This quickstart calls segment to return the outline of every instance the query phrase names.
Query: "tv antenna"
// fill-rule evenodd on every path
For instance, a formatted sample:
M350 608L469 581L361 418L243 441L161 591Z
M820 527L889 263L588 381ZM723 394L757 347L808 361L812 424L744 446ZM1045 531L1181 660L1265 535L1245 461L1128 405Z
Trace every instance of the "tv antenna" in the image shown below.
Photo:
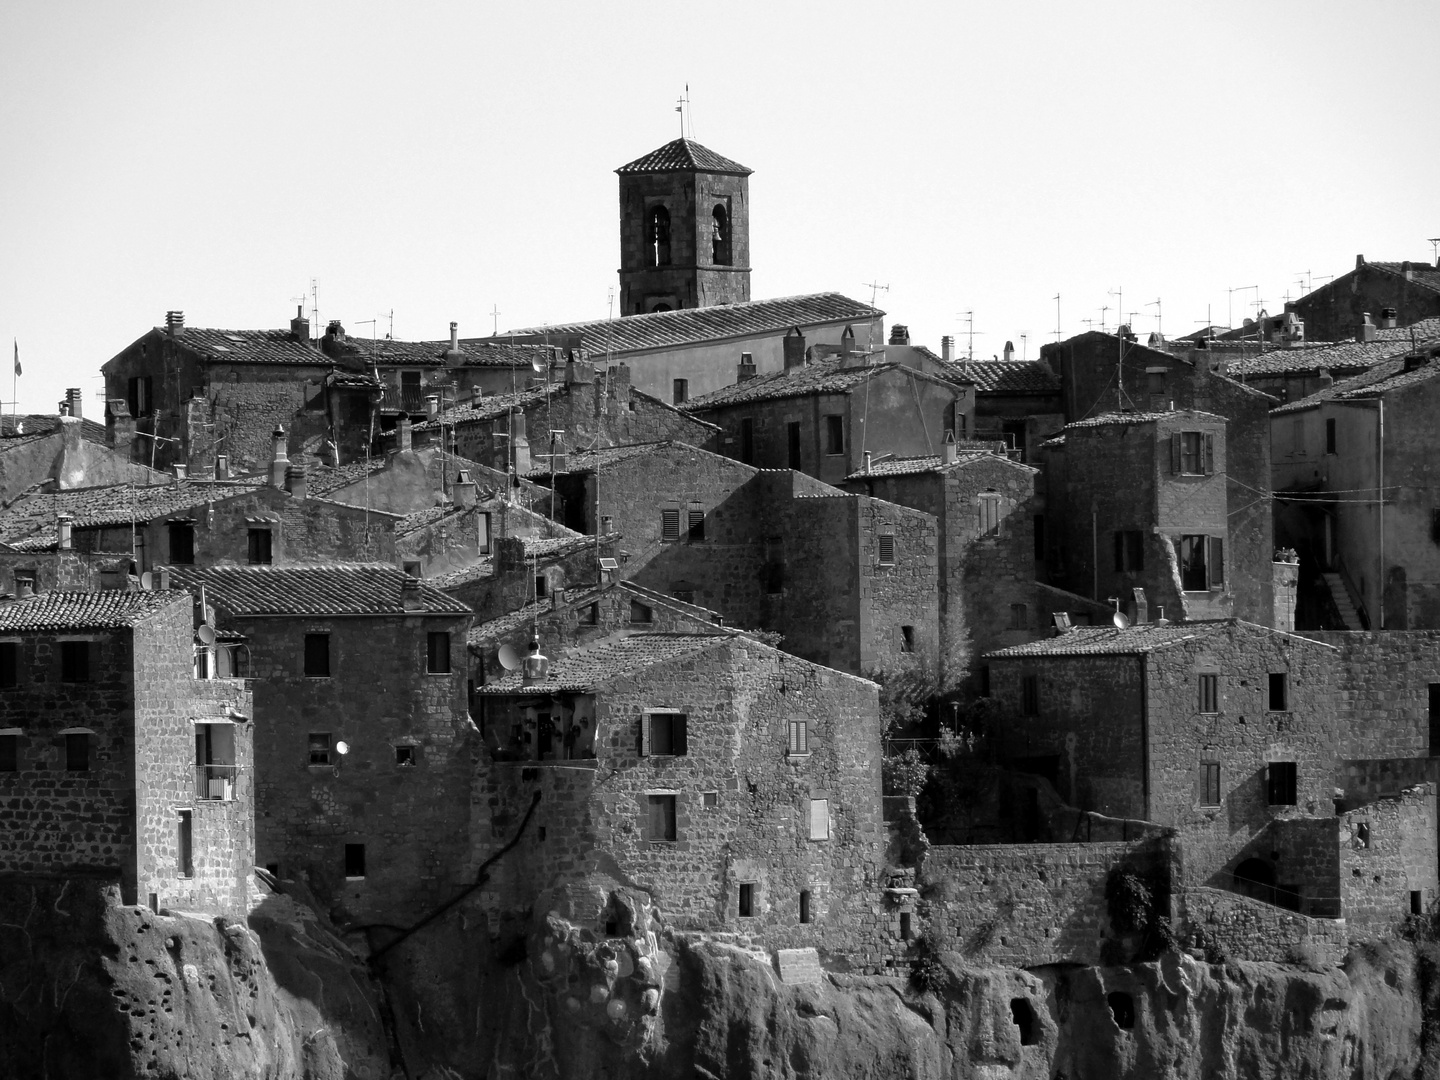
M1022 361L1028 361L1028 347L1027 343L1028 335L1025 333L1020 333L1020 337L1022 344Z
M890 286L886 284L879 284L877 280L869 283L863 283L866 287L870 288L872 293L871 308L875 309L878 298L878 293L882 291L888 292ZM873 337L875 323L873 314L868 324L867 339L867 354L872 351L874 346ZM867 399L868 397L868 383L867 385Z
M1114 290L1109 291L1108 295L1116 297L1117 301L1116 309L1117 313L1117 335L1119 332L1119 326L1123 320L1125 313L1123 309L1123 286L1119 286Z
M1143 306L1155 306L1157 310L1156 314L1157 322L1156 332L1163 340L1162 307L1161 298L1157 298L1157 300L1152 302L1148 302Z
M502 312L498 309L498 305L492 304L492 332L492 336L498 336L498 315Z
M1110 309L1109 305L1104 305L1100 310L1100 316L1101 332L1105 333L1107 324L1106 319L1106 314Z
M318 278L312 278L310 282L311 298L311 316L312 332L318 333L320 328L318 301Z
M975 333L973 326L973 310L968 310L959 314L959 317L964 318L967 324L967 361L973 361L973 340Z
M1432 243L1432 260L1435 260L1440 266L1440 237L1435 238L1428 238L1427 242Z
M1258 285L1242 287L1236 287L1228 289L1227 312L1227 330L1234 330L1233 315L1233 296L1235 292L1241 292L1251 290L1256 290L1258 297Z
M1056 303L1057 316L1056 337L1057 343L1062 339L1061 320L1061 310L1060 305L1061 295L1057 293L1053 298Z

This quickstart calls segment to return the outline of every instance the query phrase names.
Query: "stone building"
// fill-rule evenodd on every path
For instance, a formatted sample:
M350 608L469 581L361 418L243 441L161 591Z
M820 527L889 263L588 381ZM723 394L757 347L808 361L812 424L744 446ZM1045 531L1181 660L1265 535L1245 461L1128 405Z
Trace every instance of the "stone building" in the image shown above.
M251 695L243 680L196 677L215 670L198 664L193 603L187 592L47 592L0 605L0 871L105 873L119 878L124 903L243 914L247 911L250 874L255 859Z
M1090 813L1174 830L1178 854L1171 871L1176 889L1207 888L1236 891L1313 916L1350 919L1352 933L1384 933L1411 910L1426 910L1436 896L1435 773L1425 745L1425 679L1435 677L1433 662L1396 686L1393 667L1379 696L1398 694L1378 715L1363 703L1377 694L1377 663L1354 664L1361 653L1388 647L1369 639L1348 648L1231 619L1082 629L988 655L991 690L1005 719L1000 734L1010 766L1045 778L1065 804Z
M735 383L688 402L684 410L721 427L720 451L731 458L763 468L789 468L835 485L864 467L866 458L938 456L948 441L960 438L972 426L974 399L971 388L896 363L872 362L873 357L851 350L834 359L807 361L805 337L795 334L786 338L784 370L763 376L742 365Z
M910 652L937 653L939 642L938 558L935 519L928 514L866 496L847 493L791 470L763 470L685 444L665 442L612 448L569 457L567 471L552 478L563 522L580 533L620 533L619 575L641 585L720 612L731 625L783 633L787 651L856 674Z
M551 661L533 676L518 672L480 688L485 727L498 745L494 760L482 766L477 804L488 808L493 835L477 839L477 855L506 843L538 794L534 817L515 856L498 865L481 898L496 910L527 907L542 894L567 917L614 937L628 916L605 903L608 891L624 883L641 883L671 928L754 934L771 947L817 946L858 955L886 921L879 904L884 845L880 792L880 751L877 688L872 683L804 661L742 636L695 633L648 633L606 638Z
M977 360L956 362L950 366L957 377L973 383L975 396L973 439L1000 441L1008 451L1016 452L1017 461L1036 463L1039 444L1064 427L1065 415L1061 403L1061 384L1057 375L1044 360ZM967 432L959 431L956 438L967 438Z
M747 302L750 298L749 181L751 170L683 137L618 168L620 211L620 313L625 316Z
M203 588L221 629L243 635L255 698L256 859L277 874L306 880L347 922L402 922L448 898L467 858L474 740L466 709L466 636L472 616L467 606L389 565L334 564L324 566L175 568L172 579L197 593Z
M1309 339L1336 341L1350 336L1367 313L1378 314L1386 309L1394 309L1400 327L1426 318L1440 316L1440 266L1422 261L1383 262L1369 261L1357 254L1355 268L1286 305L1286 310L1303 318Z
M1300 551L1303 584L1322 589L1330 619L1311 617L1305 625L1328 625L1348 629L1440 628L1440 487L1433 476L1435 411L1440 405L1440 343L1382 362L1363 374L1273 410L1271 420L1273 483L1282 500L1276 504L1279 541Z
M132 461L128 446L114 447L103 426L81 418L81 392L77 389L68 390L63 412L57 416L35 415L11 416L0 419L0 502L9 502L28 490L40 488L63 489L121 483L144 485L169 482L169 476Z

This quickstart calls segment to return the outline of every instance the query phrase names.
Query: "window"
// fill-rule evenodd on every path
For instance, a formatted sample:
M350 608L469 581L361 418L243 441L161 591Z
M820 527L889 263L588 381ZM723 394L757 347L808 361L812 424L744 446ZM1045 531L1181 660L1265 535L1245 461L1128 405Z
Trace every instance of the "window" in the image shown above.
M1218 674L1212 673L1203 673L1198 676L1198 711L1202 713L1215 713L1219 712L1218 701Z
M911 939L913 931L912 913L902 911L899 916L899 934L901 939L907 941Z
M329 678L331 674L330 657L330 635L326 633L307 633L304 637L304 676L314 678Z
M789 731L787 754L791 756L804 756L810 753L809 733L807 720L791 720L788 725Z
M537 600L546 598L548 595L548 581L545 575L537 575L534 580L535 588L535 596Z
M235 729L233 724L196 724L195 732L196 796L201 799L227 801L235 798L236 761Z
M170 522L169 527L169 550L171 564L190 565L194 563L194 524L189 522Z
M688 752L687 719L684 713L656 712L645 715L642 721L642 755L647 756L685 756Z
M412 767L416 764L415 747L411 745L394 745L395 763L398 767Z
M712 263L716 265L728 265L732 264L731 233L728 213L724 205L716 205L712 212Z
M813 841L830 839L830 811L828 798L812 798L810 802L809 815L809 839Z
M1432 757L1440 757L1440 684L1428 684L1428 754Z
M1026 998L1013 998L1010 1003L1013 1022L1019 1031L1021 1046L1033 1045L1037 1042L1036 1021L1035 1011Z
M1208 544L1206 535L1185 535L1180 538L1179 561L1180 565L1182 589L1186 591L1207 591L1209 587L1206 555Z
M594 602L580 609L579 614L579 623L582 625L598 625L599 621L599 602Z
M677 839L676 820L676 795L672 794L647 795L648 815L646 829L646 839L653 841L673 841Z
M672 401L674 405L680 405L684 403L688 400L688 379L673 379L672 386Z
M893 534L885 533L878 536L878 561L880 566L895 566L895 539Z
M705 809L717 809L719 805L719 798L718 791L707 791L702 793L702 804Z
M1113 535L1115 572L1138 572L1144 570L1143 535L1142 530L1117 530Z
M1220 795L1220 763L1201 763L1201 805L1209 807L1219 806L1221 802Z
M1039 714L1038 693L1038 676L1034 674L1028 674L1021 677L1022 716L1035 716Z
M843 419L840 415L828 415L824 417L826 437L826 454L832 456L843 455L845 451Z
M1026 630L1028 623L1027 617L1028 613L1027 605L1022 603L1019 603L1010 605L1010 630Z
M153 410L153 398L152 393L153 381L151 376L139 376L129 378L127 395L130 412L132 417L149 416Z
M194 877L193 846L193 811L186 809L178 811L177 860L177 875L184 878Z
M797 422L789 422L787 426L787 435L788 467L793 470L801 470L802 466L801 443L801 425Z
M742 463L754 464L754 423L752 418L745 418L740 421L740 428L739 437L740 441L739 454Z
M703 510L691 508L688 512L688 540L693 541L703 541L705 537L705 514Z
M251 565L269 565L272 561L273 540L271 528L249 528L248 533L248 560Z
M914 630L914 626L901 626L900 651L903 653L912 653L915 651Z
M690 588L676 588L672 590L672 596L677 600L686 603L693 604L695 601L695 590Z
M18 753L19 735L11 733L0 734L0 773L10 773L18 771Z
M348 879L363 879L366 875L366 856L365 845L360 843L346 843L344 847L344 876Z
M803 924L811 923L811 893L809 889L799 891L799 921Z
M1273 805L1295 805L1297 801L1297 764L1293 762L1271 762L1267 769L1268 791L1268 804Z
M66 772L81 772L88 771L90 767L90 734L82 732L65 733Z
M1133 996L1128 993L1117 991L1108 994L1107 999L1115 1024L1121 1029L1126 1030L1133 1029L1135 1024L1135 1009Z
M1273 711L1288 711L1288 674L1283 673L1269 673L1268 678L1268 710Z
M679 508L662 510L661 537L662 541L675 541L679 539L680 531L680 513Z
M1329 455L1333 455L1337 454L1337 440L1336 421L1333 417L1325 420L1325 452Z
M450 634L446 632L428 632L427 637L427 672L433 674L443 673L448 675L451 671L451 649Z
M12 688L18 685L18 643L12 642L2 642L0 646L0 688Z
M1423 892L1420 890L1412 890L1409 892L1410 904L1410 913L1413 915L1421 915L1423 912Z
M629 621L632 623L650 623L653 617L651 609L638 601L632 599L630 606L630 612Z
M738 908L739 917L744 918L753 917L755 913L755 896L756 886L752 883L741 883L739 887Z
M311 732L308 736L308 765L315 766L327 766L331 764L331 734L327 732Z
M1172 472L1180 474L1197 475L1208 475L1214 472L1214 434L1199 432L1180 432L1172 434Z
M1001 497L998 492L989 491L980 493L977 498L977 528L982 535L994 532L998 529L1000 521L1000 503Z
M61 681L67 683L84 683L90 681L90 641L62 641L60 645L61 653Z
M669 266L671 261L670 246L670 214L664 205L654 205L648 212L646 222L646 253L650 267Z

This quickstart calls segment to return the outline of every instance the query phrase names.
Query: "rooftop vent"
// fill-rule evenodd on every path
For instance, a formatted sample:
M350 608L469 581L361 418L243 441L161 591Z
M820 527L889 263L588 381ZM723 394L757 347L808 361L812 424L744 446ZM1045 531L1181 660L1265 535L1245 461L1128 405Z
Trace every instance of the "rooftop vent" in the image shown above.
M166 313L165 327L168 334L172 336L179 336L183 333L184 327L184 316L183 311L175 310L171 310Z

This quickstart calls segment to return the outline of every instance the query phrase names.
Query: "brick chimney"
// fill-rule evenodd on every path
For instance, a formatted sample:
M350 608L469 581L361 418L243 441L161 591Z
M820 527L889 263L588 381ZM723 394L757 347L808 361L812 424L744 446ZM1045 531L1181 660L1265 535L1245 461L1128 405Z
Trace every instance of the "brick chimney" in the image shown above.
M1383 309L1380 315L1380 321L1378 325L1379 329L1393 329L1397 327L1397 309L1393 307L1388 307ZM78 415L78 413L72 413L72 415Z
M297 314L291 321L290 326L292 339L303 344L310 344L310 327L308 319L303 315L303 305L297 305Z
M476 501L476 485L467 469L460 471L452 487L452 495L455 506L461 510L473 508Z
M805 362L806 340L798 327L793 327L786 335L783 340L783 349L784 371L789 372L803 366Z
M740 361L737 367L737 384L754 378L757 372L752 353L742 352Z
M167 334L173 337L178 337L183 335L184 329L184 316L183 311L174 310L166 312L166 318L165 327Z
M308 495L308 479L304 462L297 460L288 464L286 471L286 487L294 499L304 501Z
M1372 321L1369 312L1365 312L1356 328L1355 338L1357 342L1374 342L1376 338L1376 327Z
M947 335L941 337L941 360L947 363L953 362L954 356L954 340L952 336Z
M421 583L419 579L409 574L405 574L402 581L402 606L405 611L415 611L424 610L424 602L421 593Z
M82 418L83 414L82 395L82 391L78 388L67 388L65 399L67 406L67 415L77 418Z
M270 485L278 490L285 487L287 469L289 464L286 434L282 426L277 425L272 434L272 460L270 468Z
M412 448L412 425L408 415L402 413L397 420L396 431L396 446L398 452L410 452Z
M891 330L888 342L891 345L910 345L910 338L907 325L902 324L893 324Z
M106 423L107 444L114 448L127 448L134 442L135 432L134 418L130 414L127 401L123 398L112 398L107 400Z

